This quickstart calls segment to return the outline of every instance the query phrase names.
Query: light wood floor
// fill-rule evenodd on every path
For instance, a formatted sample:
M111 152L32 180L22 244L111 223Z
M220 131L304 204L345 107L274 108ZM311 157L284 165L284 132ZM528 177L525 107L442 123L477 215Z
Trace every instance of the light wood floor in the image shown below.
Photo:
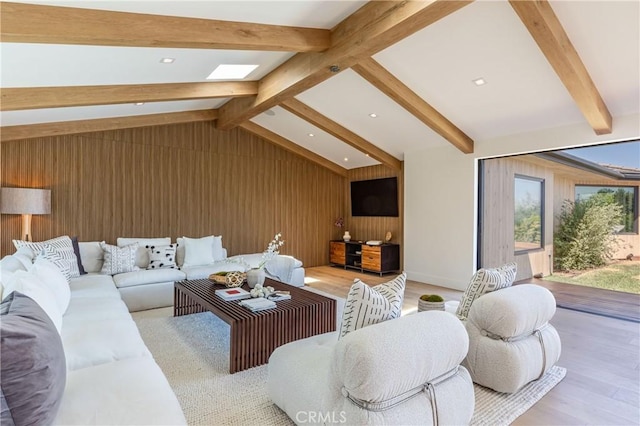
M552 323L557 329L562 341L562 354L557 364L568 369L566 377L540 401L515 421L513 425L640 425L640 324L566 309L558 308ZM335 267L323 266L306 269L307 285L344 298L354 278L358 277L368 284L375 285L389 280L393 274L381 278L374 274L364 274ZM462 292L411 281L407 283L403 313L417 307L417 299L421 294L434 293L442 295L447 300L460 299Z

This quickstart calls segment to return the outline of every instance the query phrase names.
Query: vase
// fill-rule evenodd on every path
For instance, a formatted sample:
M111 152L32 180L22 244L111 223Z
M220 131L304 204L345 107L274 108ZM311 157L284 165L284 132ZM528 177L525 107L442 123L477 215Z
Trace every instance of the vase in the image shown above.
M250 288L254 288L258 284L263 285L265 280L265 272L263 268L254 268L247 271L247 283Z
M445 303L444 301L440 302L433 302L425 301L419 298L418 303L418 312L426 311L431 310L439 310L444 311L445 309Z
M351 239L351 237L349 231L345 231L344 236L343 234L343 239L345 242L349 242Z

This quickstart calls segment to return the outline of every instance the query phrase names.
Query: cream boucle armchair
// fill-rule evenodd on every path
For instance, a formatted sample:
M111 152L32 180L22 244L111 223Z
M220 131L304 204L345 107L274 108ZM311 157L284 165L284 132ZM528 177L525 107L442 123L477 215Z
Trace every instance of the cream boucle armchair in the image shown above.
M297 424L319 423L356 424L468 424L474 411L474 389L468 373L460 364L467 352L468 336L461 322L453 315L443 312L429 311L390 320L350 332L339 340L337 332L320 335L287 344L276 349L271 356L268 367L268 391L271 398Z

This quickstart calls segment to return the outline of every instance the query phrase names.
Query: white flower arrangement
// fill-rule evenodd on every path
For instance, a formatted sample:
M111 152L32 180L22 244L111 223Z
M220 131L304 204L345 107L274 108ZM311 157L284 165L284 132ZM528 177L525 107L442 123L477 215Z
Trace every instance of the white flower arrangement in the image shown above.
M265 264L279 254L279 250L284 244L284 240L281 240L282 235L281 233L277 233L268 245L267 250L263 252L261 261L258 266L258 268L263 268Z

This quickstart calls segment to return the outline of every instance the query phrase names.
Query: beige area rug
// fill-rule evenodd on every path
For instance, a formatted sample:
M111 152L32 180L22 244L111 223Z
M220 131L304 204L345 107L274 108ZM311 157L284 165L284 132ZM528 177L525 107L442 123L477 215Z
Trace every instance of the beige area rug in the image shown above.
M266 388L267 366L256 367L233 375L228 374L229 335L230 327L211 313L204 313L172 318L172 307L133 313L143 339L166 376L181 404L189 425L293 425L292 421L276 406L269 399ZM501 394L475 385L476 407L471 424L496 426L509 424L541 398L565 377L566 369L556 366L540 380L530 384L514 395Z

